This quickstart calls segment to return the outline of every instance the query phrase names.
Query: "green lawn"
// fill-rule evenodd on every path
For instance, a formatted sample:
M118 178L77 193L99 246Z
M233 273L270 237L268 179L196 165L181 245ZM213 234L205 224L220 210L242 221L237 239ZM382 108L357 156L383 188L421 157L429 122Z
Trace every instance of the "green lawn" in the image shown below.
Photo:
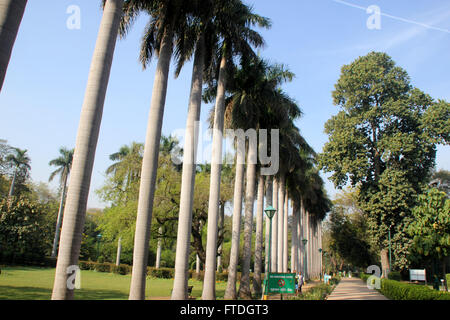
M47 300L51 298L51 294L54 278L55 269L51 269L30 267L1 267L0 282L0 300ZM121 275L82 270L81 273L81 289L75 291L75 299L82 300L127 300L131 279L130 275ZM173 283L173 279L148 279L146 289L146 297L150 299L155 298L159 298L170 297ZM197 298L201 297L202 287L202 282L190 280L188 284L194 286L192 295ZM219 299L223 297L226 285L225 281L216 284L217 292L217 296Z

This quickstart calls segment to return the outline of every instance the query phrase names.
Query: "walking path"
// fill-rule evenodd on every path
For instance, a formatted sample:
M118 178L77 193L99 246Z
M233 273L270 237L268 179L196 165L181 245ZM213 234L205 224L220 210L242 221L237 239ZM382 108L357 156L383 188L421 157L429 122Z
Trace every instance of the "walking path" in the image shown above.
M369 289L364 281L358 278L342 278L341 280L335 289L327 299L328 300L389 300L376 290Z

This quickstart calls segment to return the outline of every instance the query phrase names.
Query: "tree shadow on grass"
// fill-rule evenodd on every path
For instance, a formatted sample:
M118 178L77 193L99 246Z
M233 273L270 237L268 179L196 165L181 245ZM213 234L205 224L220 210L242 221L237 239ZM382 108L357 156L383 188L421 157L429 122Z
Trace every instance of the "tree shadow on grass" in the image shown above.
M0 300L50 300L51 296L52 290L50 289L31 287L22 287L4 286L0 286ZM120 291L108 290L88 290L83 289L75 291L75 300L128 300L128 294Z

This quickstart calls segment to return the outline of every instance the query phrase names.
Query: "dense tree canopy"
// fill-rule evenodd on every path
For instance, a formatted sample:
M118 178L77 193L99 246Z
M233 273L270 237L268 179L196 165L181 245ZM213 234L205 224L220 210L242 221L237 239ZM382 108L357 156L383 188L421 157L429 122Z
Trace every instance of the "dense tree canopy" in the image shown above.
M333 92L333 102L342 109L325 124L325 132L330 136L320 157L321 167L327 172L332 172L331 179L337 187L341 188L349 183L360 190L360 206L368 215L371 239L381 250L388 247L388 230L391 229L395 265L399 268L407 267L407 250L411 242L404 230L411 218L411 210L416 204L416 194L420 194L428 181L435 162L437 143L447 143L450 130L448 119L449 104L443 101L436 102L429 96L411 85L407 72L401 68L385 53L372 52L341 68L342 72ZM441 119L436 127L430 119Z

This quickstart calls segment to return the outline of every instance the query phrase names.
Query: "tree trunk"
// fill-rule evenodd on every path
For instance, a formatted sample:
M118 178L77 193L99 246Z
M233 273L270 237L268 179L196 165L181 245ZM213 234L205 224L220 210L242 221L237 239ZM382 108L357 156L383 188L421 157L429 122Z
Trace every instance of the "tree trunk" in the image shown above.
M191 232L192 230L192 213L194 194L196 167L197 151L201 108L203 76L205 48L203 35L198 41L196 50L194 60L190 98L187 118L185 144L184 149L180 201L180 209L178 223L177 243L176 252L174 286L172 292L172 300L184 300L188 298L188 277Z
M158 231L159 235L157 245L157 250L156 259L155 268L158 269L161 267L161 260L162 242L162 227L159 227Z
M240 291L240 298L245 299L252 299L250 284L250 272L252 252L252 242L253 220L254 200L256 179L257 147L256 143L252 143L249 141L247 165L245 206L244 229L243 259L239 293Z
M286 189L285 193L284 206L284 217L283 226L284 230L283 231L283 265L284 267L283 272L287 272L288 270L289 252L288 247L289 249L288 242L288 215L289 203L288 192Z
M54 258L57 256L57 251L60 235L60 231L62 223L63 215L64 203L67 185L68 175L66 174L64 178L63 184L63 188L60 201L55 232L55 234L52 249L51 257Z
M211 170L209 203L208 214L207 242L205 268L205 276L202 295L202 300L215 300L215 277L217 248L218 228L218 213L220 197L220 188L222 161L223 132L224 124L225 99L226 81L226 56L224 52L222 57L219 74L218 86L214 118Z
M117 37L122 11L123 0L108 0L105 5L104 12L92 61L83 105L80 120L67 196L62 227L59 251L52 296L53 300L73 299L74 293L66 284L69 276L67 272L69 267L78 265L79 254L85 219L87 202L91 178L104 104Z
M13 174L13 178L11 183L9 192L8 196L10 199L13 195L15 190L15 185L17 172L17 168L16 167Z
M237 276L237 268L239 261L240 230L241 225L242 199L244 181L245 161L245 141L238 141L236 163L235 183L234 192L233 203L232 238L229 267L228 268L228 272L227 287L225 292L224 299L229 300L236 300L237 298L236 286Z
M257 201L256 233L255 240L255 252L254 269L253 288L255 295L260 295L262 292L262 285L261 287L262 280L261 276L262 270L262 260L263 238L263 218L264 214L263 210L264 202L264 176L260 175L259 176L258 180Z
M119 266L120 265L121 253L122 249L122 245L121 243L122 239L120 236L118 240L118 245L116 257L116 266Z
M273 186L273 195L272 199L273 203L273 207L276 209L276 213L272 219L272 227L271 256L271 272L276 273L274 272L278 272L278 260L277 256L278 252L278 243L277 245L278 237L278 218L279 214L278 209L279 208L278 203L278 192L279 194L278 179L274 177Z
M265 231L265 267L264 272L266 273L268 272L269 256L269 250L270 222L269 218L264 214L265 218L265 222L266 226ZM266 195L265 194L266 202L266 207L271 206L273 205L272 201L273 187L273 180L272 176L268 176L266 182L267 180Z
M1 0L0 3L0 92L1 92L13 48L23 16L27 4L27 0Z
M283 256L284 252L284 209L285 187L285 177L282 173L278 187L279 190L278 195L278 229L277 246L278 244L277 252L278 250L277 256L278 264L277 268L277 272L284 272L284 260Z
M292 247L291 260L291 268L293 273L295 273L299 271L298 254L298 234L297 232L299 215L297 203L296 201L293 201L293 210L291 230L292 234L291 247Z
M173 48L172 30L165 30L161 45L153 87L151 104L148 121L144 154L142 165L136 225L133 259L132 277L131 282L129 300L145 300L146 273L148 261L148 253L155 187L159 155L160 142L167 88L170 64Z
M390 269L388 254L388 250L386 249L382 249L380 252L380 256L382 268L382 277L387 278L387 274Z

